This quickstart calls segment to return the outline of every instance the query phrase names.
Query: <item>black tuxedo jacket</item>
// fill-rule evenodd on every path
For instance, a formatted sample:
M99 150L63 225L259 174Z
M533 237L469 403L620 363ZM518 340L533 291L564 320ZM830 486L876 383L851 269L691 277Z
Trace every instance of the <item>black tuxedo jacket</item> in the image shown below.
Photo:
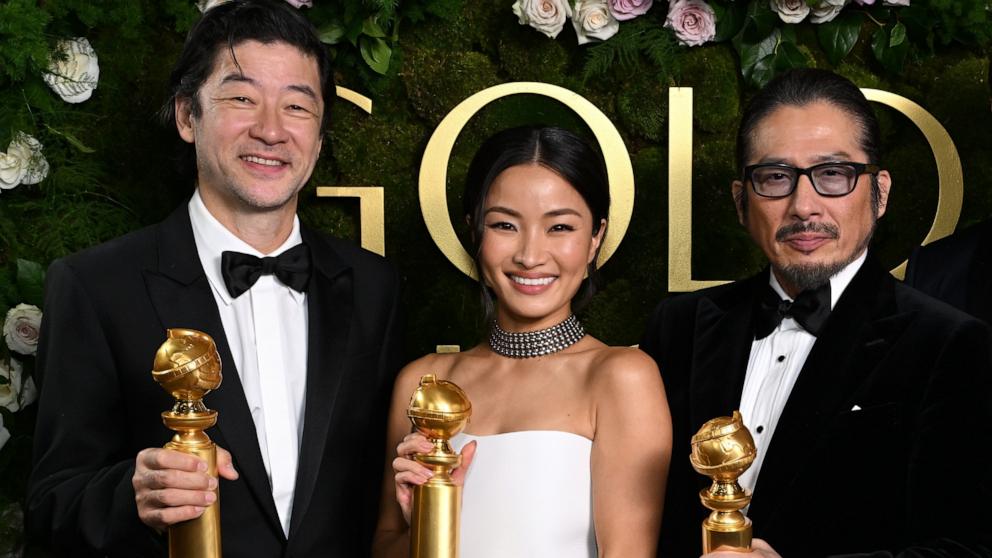
M216 444L230 451L240 479L219 483L224 557L352 557L365 555L374 524L381 480L385 422L392 382L399 365L398 276L382 258L304 227L300 231L312 254L313 272L308 288L308 345L304 424L289 539L282 533L249 410L210 286L198 257L185 203L163 222L52 263L47 276L45 310L38 359L38 373L41 386L33 471L29 486L27 524L29 536L66 556L165 556L166 540L139 522L131 482L136 454L145 447L161 447L172 435L159 416L175 402L150 376L154 354L165 338L167 328L184 327L205 331L215 339L223 364L223 385L205 397L206 406L219 412L218 425L206 431Z
M765 539L785 558L836 555L867 557L910 556L992 556L992 486L987 464L992 462L992 362L989 331L984 324L895 281L869 257L841 296L808 357L784 409L762 465L749 512L755 536ZM710 483L690 467L690 438L705 421L738 409L753 336L752 312L768 282L767 271L751 279L665 299L653 314L641 347L656 359L664 379L673 419L674 449L665 502L659 556L674 558L697 557L701 552L701 522L706 514L697 493Z
M905 282L913 287L992 324L992 219L930 244L916 249L910 257Z

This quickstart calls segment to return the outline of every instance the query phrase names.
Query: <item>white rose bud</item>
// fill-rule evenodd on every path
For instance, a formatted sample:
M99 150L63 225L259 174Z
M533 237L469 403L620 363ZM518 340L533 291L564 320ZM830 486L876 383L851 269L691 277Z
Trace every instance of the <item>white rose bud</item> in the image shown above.
M608 39L617 33L619 29L619 22L611 13L609 9L608 0L576 0L573 12L572 22L578 38L578 44L590 43L593 39L604 40Z
M3 326L3 334L8 347L13 351L25 355L32 355L36 353L40 331L42 312L37 306L21 303L8 311Z
M36 184L45 178L49 171L49 165L42 153L42 144L35 138L23 132L18 132L9 145L6 153L0 153L0 189L11 189L20 184Z
M37 390L32 377L25 381L23 377L23 367L18 361L11 359L8 364L0 363L0 378L6 381L0 384L0 407L4 407L14 413L35 401L37 397Z
M65 101L71 103L80 103L90 98L98 83L99 77L99 67L96 53L85 36L72 39L64 39L59 41L56 46L56 54L52 55L47 70L42 76L45 82Z
M848 2L850 0L822 0L811 9L811 14L810 21L815 24L825 23L833 20L840 12Z
M572 16L572 10L567 0L516 0L512 7L513 12L518 18L519 23L523 25L529 25L540 32L553 39L558 35L563 28L566 20Z
M776 12L782 21L786 23L793 24L801 22L810 12L810 7L805 0L769 0L772 11Z

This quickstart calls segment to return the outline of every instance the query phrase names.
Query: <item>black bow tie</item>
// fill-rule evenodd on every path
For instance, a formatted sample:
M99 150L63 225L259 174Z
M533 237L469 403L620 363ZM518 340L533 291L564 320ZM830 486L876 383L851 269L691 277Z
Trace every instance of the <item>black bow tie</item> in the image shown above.
M815 289L803 291L792 301L782 300L769 284L755 315L755 338L760 339L766 337L779 325L784 318L791 317L805 330L814 336L818 335L829 317L831 310L831 300L829 281Z
M248 254L225 250L222 254L222 273L225 284L232 298L236 298L251 288L262 275L273 274L285 285L299 292L305 292L310 276L310 250L305 244L299 244L275 257L265 257L261 258Z

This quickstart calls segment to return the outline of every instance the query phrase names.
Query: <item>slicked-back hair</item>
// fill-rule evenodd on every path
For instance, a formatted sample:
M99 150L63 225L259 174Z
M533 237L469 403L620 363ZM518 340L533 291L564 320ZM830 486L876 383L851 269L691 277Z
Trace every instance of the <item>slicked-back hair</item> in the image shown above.
M871 104L857 86L848 79L829 71L810 68L800 68L787 71L776 77L751 99L744 110L738 131L736 145L736 160L739 176L743 176L744 168L750 159L756 131L761 122L777 109L788 106L795 107L804 107L817 102L829 103L854 118L860 130L859 145L867 157L867 161L857 161L880 165L881 135L878 119ZM873 206L877 209L880 202L880 195L877 176L871 176ZM747 192L742 189L742 199L737 201L746 209Z
M319 39L317 31L301 12L283 0L232 0L208 9L189 32L182 51L168 81L168 96L159 114L164 124L174 126L176 115L175 106L177 101L189 102L192 116L199 117L202 113L202 107L198 94L203 84L215 69L223 51L229 52L235 63L234 48L247 41L256 41L263 44L285 43L296 48L304 55L313 59L317 65L324 108L320 124L322 132L326 129L331 105L336 95L333 77L333 68L325 46ZM195 155L191 145L184 153L184 166L190 166Z
M463 209L471 228L472 255L482 288L483 302L487 319L492 318L494 307L493 294L484 283L481 265L482 238L485 233L484 221L486 200L493 182L502 172L514 166L536 164L551 170L571 185L587 204L592 215L592 235L599 234L602 221L608 218L610 202L609 187L604 161L600 152L575 133L561 128L545 126L525 126L503 130L490 137L481 145L469 166L463 198ZM588 275L573 302L573 308L578 309L587 302L597 288L598 276L595 257L588 267Z

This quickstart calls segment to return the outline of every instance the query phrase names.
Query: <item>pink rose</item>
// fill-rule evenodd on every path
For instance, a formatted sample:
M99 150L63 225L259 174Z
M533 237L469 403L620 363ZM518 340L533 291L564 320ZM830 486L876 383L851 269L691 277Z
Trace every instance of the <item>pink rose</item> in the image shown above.
M646 13L652 6L654 0L609 0L610 10L615 19L620 21L629 20Z
M810 7L805 0L769 0L772 11L776 12L782 21L789 24L795 24L801 22L810 13Z
M518 18L518 22L522 25L528 25L552 39L556 38L563 28L567 20L573 16L571 6L567 0L517 0L512 6L512 11Z
M715 14L711 7L703 0L677 0L670 5L666 20L665 27L672 29L680 42L688 46L699 46L713 39L716 32Z
M9 310L5 318L3 326L3 334L9 349L15 352L26 355L32 355L36 354L42 318L42 311L36 306L22 303Z

